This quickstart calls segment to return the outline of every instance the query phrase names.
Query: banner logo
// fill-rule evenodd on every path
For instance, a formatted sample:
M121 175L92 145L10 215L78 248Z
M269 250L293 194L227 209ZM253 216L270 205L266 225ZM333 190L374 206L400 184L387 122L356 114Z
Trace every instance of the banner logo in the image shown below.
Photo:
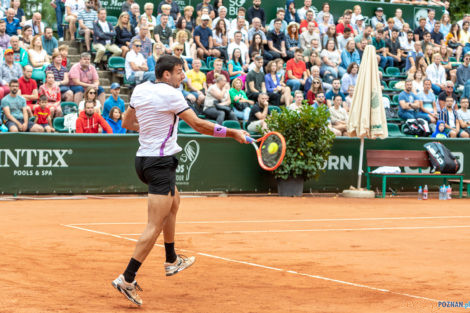
M199 155L200 150L200 146L196 140L190 140L185 146L183 150L184 152L180 157L179 161L180 163L176 170L176 180L177 184L182 185L188 185L189 183L191 173L191 169L197 160Z

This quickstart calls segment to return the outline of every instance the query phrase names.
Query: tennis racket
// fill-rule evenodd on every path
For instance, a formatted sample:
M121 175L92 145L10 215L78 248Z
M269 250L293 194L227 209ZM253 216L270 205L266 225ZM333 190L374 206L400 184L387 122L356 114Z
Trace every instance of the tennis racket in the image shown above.
M256 140L246 135L246 141L252 144L256 151L259 164L262 169L269 171L273 171L278 168L281 164L284 158L286 150L286 146L285 139L280 133L276 132L270 132L262 137Z

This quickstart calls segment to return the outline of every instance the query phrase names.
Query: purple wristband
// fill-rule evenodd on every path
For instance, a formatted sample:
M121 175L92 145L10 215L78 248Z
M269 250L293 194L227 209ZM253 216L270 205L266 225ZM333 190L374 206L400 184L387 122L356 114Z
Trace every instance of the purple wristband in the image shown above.
M226 137L226 134L227 128L223 126L216 124L215 123L213 135L215 137Z

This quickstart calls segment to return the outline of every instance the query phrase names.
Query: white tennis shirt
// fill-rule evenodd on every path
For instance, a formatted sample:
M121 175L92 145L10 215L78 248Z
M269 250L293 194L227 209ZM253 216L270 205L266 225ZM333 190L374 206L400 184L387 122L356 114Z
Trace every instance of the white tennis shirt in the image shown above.
M137 152L136 156L170 156L182 151L181 147L177 143L178 115L184 111L190 108L179 90L165 83L158 83L146 82L136 86L132 94L130 102L130 107L134 108L139 125L139 140L140 146Z

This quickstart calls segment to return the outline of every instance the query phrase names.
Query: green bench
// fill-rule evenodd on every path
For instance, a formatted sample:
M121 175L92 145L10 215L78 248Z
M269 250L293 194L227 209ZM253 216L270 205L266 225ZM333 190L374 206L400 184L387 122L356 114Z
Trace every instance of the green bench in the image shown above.
M442 179L443 183L447 185L449 180L453 181L457 180L459 184L459 197L462 198L463 190L463 174L445 174L423 173L422 170L431 166L427 152L423 150L422 151L416 150L366 150L367 172L365 173L367 180L367 189L370 190L371 186L370 181L371 177L378 177L382 178L382 198L385 198L386 192L386 185L387 179L396 178L431 178ZM372 173L371 168L376 168L382 166L413 167L419 169L417 173L384 174Z

